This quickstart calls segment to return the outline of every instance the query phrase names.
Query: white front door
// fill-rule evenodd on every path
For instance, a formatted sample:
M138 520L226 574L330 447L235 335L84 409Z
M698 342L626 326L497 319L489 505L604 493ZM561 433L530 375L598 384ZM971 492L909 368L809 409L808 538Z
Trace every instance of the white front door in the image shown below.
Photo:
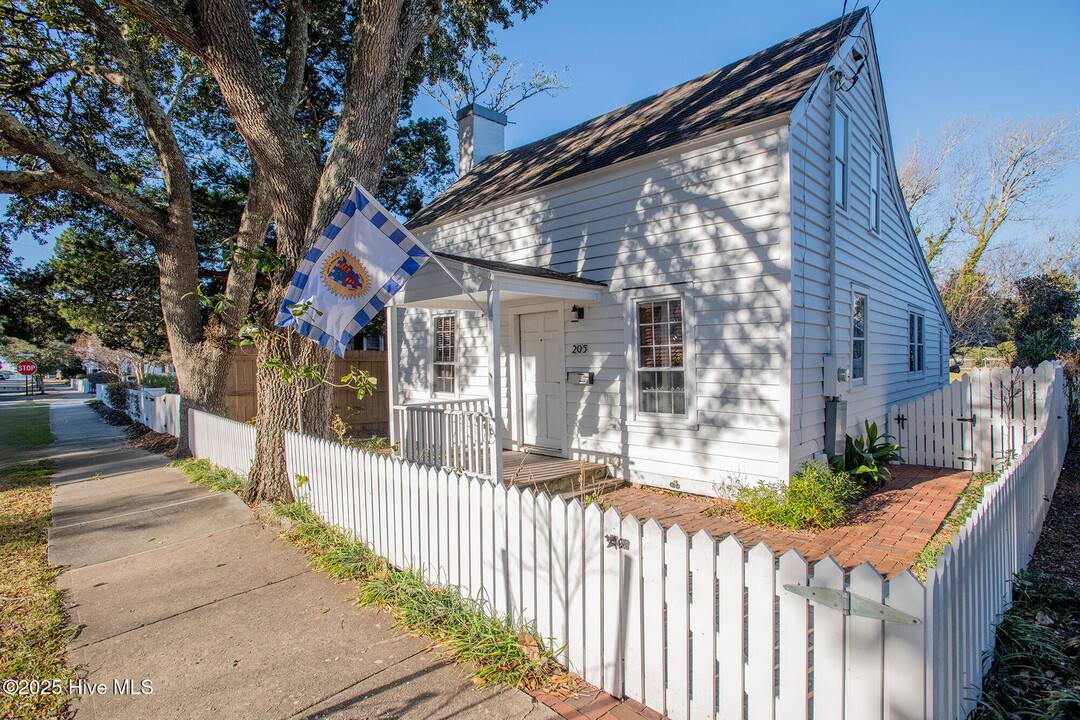
M566 415L562 384L564 372L564 352L561 329L561 314L557 311L543 312L520 315L520 328L523 434L524 444L547 450L562 451Z

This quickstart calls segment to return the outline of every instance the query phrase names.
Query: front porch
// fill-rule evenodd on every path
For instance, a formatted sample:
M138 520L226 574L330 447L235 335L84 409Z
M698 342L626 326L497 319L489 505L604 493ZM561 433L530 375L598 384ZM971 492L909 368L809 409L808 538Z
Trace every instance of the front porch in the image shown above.
M390 353L391 441L403 459L548 493L573 497L608 488L606 464L575 459L575 444L566 421L566 344L562 327L577 306L601 301L605 284L540 268L437 254L444 267L429 262L388 305L388 349ZM409 326L401 313L406 310L422 310L419 322L414 312Z

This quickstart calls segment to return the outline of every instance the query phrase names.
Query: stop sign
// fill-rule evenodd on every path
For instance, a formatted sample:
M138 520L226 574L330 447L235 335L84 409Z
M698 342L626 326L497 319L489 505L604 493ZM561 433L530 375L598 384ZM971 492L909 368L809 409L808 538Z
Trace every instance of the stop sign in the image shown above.
M17 366L17 371L23 375L31 375L35 373L37 369L37 367L35 363L31 361L22 361Z

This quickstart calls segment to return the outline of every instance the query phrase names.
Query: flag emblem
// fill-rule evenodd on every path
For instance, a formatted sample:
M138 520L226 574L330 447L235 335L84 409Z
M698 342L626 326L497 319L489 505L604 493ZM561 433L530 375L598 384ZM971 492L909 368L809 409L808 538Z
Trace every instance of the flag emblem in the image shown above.
M323 264L322 274L326 285L336 296L344 298L349 298L365 295L369 291L370 282L368 274L362 263L346 250L340 250L331 254Z
M302 335L342 356L351 339L378 314L402 287L430 258L423 246L366 191L355 184L341 208L299 265L281 304L276 322L279 327L292 327Z

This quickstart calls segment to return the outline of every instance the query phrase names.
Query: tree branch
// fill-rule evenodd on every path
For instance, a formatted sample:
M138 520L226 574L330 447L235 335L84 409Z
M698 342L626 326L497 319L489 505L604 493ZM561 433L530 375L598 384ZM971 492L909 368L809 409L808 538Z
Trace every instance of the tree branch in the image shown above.
M309 40L308 35L311 9L309 0L293 0L288 4L285 31L285 50L286 66L281 89L281 98L290 117L295 117L303 86Z
M92 0L75 0L75 3L91 22L107 51L117 64L116 73L106 73L105 77L128 92L143 123L145 135L158 156L165 188L169 195L170 213L173 219L191 216L191 182L185 156L174 131L168 115L160 103L146 76L132 54L117 22Z
M186 51L197 55L201 48L198 31L191 17L169 0L116 0L118 4L148 23Z
M27 197L39 194L69 189L56 173L51 171L29 171L16 170L12 171L0 171L0 194L14 194Z
M21 154L37 157L49 164L54 174L53 183L61 183L63 189L79 193L105 205L130 221L142 232L149 237L160 237L165 231L167 220L162 212L135 193L120 185L59 143L30 129L5 109L0 109L0 135L6 147Z

